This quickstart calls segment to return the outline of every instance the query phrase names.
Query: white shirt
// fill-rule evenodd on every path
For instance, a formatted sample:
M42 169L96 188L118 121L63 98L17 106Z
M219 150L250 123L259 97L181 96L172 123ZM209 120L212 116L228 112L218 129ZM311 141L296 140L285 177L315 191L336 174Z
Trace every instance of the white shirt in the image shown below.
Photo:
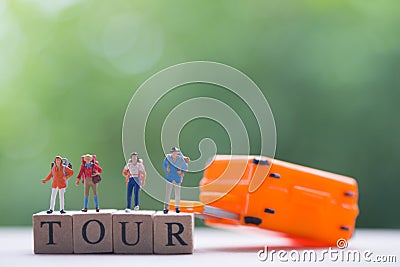
M129 170L130 173L130 177L139 177L139 172L144 173L145 171L145 169L143 163L138 162L135 164L131 163L133 162L128 162L124 169L127 170Z

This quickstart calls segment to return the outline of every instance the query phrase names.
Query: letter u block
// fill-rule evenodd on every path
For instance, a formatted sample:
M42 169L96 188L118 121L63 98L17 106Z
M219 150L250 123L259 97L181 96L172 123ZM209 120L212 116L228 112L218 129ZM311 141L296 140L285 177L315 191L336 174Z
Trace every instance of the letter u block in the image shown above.
M157 212L154 216L153 224L154 230L154 254L192 254L194 249L193 235L194 229L194 218L193 214L187 213L175 213L163 214L163 212Z
M156 211L143 211L134 211L130 213L125 213L125 211L118 211L113 214L113 243L114 253L125 254L153 254L153 216Z
M102 210L99 212L89 210L86 214L82 212L73 214L73 235L74 253L109 253L113 252L112 239L112 214L116 210Z
M49 215L44 212L35 213L32 218L33 222L34 248L34 253L39 254L69 254L73 253L73 246L72 223L72 216L69 214L60 215L62 214L51 214Z

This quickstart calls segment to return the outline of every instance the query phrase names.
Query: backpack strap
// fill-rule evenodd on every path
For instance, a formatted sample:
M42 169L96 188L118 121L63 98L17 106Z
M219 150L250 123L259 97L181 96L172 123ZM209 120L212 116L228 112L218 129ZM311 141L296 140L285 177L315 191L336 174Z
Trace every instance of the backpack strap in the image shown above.
M94 169L95 162L94 160L92 166L91 164L92 172L92 176L95 170Z

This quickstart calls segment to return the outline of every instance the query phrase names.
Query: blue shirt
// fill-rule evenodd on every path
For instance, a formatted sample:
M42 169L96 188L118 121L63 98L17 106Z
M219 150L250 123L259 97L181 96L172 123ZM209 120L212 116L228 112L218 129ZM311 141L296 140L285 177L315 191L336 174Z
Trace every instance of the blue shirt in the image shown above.
M163 163L163 168L165 172L168 167L170 168L170 172L166 173L166 180L169 182L175 181L177 183L181 183L182 181L182 177L177 173L178 169L182 171L182 173L186 171L188 169L188 165L184 159L183 155L178 155L178 156L175 162L173 160L171 154L168 154L164 160Z

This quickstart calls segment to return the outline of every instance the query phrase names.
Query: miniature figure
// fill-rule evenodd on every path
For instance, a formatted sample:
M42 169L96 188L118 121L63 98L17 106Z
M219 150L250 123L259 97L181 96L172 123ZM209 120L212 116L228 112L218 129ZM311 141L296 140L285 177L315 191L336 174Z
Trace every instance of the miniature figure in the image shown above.
M164 214L167 214L169 210L170 197L172 189L174 186L175 196L175 205L176 213L180 213L180 194L181 184L183 180L184 174L188 167L188 163L191 158L183 156L178 147L172 147L170 151L172 153L167 154L163 162L163 168L166 173L166 192L164 204L164 211L163 209Z
M74 172L70 167L63 165L63 158L60 156L55 156L54 163L49 174L46 178L42 180L43 185L52 178L53 178L52 186L52 190L50 202L50 209L45 213L49 214L53 213L54 209L57 192L59 192L60 208L60 213L65 215L64 204L64 195L67 185L67 180L72 176Z
M131 210L132 194L132 190L134 190L134 210L137 211L139 210L139 195L141 187L145 186L146 173L143 162L138 156L138 152L132 152L130 158L124 168L122 174L125 177L127 189L127 204L125 212L129 213Z
M94 196L94 200L96 212L99 212L99 205L97 191L97 185L100 180L100 173L102 172L102 168L99 166L99 162L96 159L96 155L87 154L82 156L82 162L80 170L76 180L76 186L78 186L81 178L84 185L84 206L81 212L87 212L88 208L88 201L90 189L91 188Z

